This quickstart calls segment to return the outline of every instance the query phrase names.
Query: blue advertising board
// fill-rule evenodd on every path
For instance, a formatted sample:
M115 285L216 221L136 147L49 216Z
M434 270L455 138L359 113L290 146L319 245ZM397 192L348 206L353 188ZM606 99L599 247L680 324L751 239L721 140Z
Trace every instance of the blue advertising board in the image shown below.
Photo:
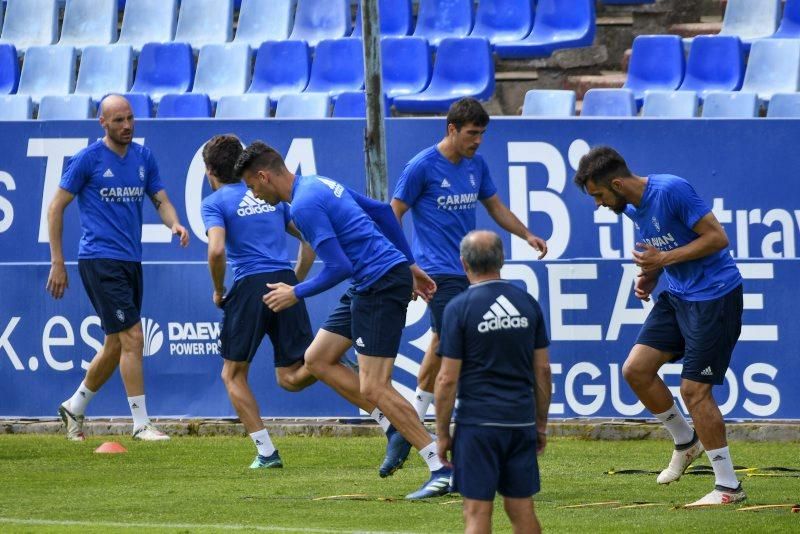
M800 354L800 337L793 315L795 299L791 288L800 271L796 248L800 223L800 153L785 149L799 126L794 120L542 120L494 118L480 150L487 161L501 198L532 231L548 240L550 254L540 262L525 242L501 232L507 252L503 275L522 285L542 303L552 341L553 387L552 417L650 417L621 377L621 366L651 305L631 296L636 269L630 259L636 236L631 222L595 204L571 183L578 161L592 145L609 144L621 151L635 174L670 173L685 177L711 206L729 235L732 253L745 278L744 327L723 386L714 389L725 417L736 419L800 419L800 368L794 363ZM145 333L145 375L149 412L161 416L234 416L219 375L222 364L216 350L221 312L212 304L200 203L208 193L201 153L204 142L217 133L234 132L247 143L261 138L284 154L291 171L327 175L357 190L364 191L364 121L331 119L320 121L280 120L258 121L139 121L135 137L153 150L168 193L192 239L188 249L179 247L151 207L145 205L143 326ZM77 386L104 337L77 275L78 209L75 202L67 209L63 239L70 284L64 299L54 301L44 290L50 263L46 211L68 158L103 134L94 121L4 123L0 165L0 417L49 417ZM271 347L265 341L251 368L251 382L265 417L350 417L359 412L320 383L300 393L283 392L275 383ZM444 119L390 119L387 124L390 193L406 162L419 151L437 142L445 131ZM393 377L400 392L410 396L430 331L424 302L413 302ZM89 407L88 416L124 416L129 414L121 381L115 375ZM336 303L343 286L309 300L312 323L316 328ZM665 381L678 396L680 362L663 367ZM499 230L481 207L477 226Z

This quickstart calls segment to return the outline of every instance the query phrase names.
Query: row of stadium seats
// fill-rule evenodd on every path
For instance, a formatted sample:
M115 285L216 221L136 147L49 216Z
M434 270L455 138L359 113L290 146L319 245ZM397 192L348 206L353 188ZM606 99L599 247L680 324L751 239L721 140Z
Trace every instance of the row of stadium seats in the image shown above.
M269 119L272 103L266 94L252 94L222 97L217 104L215 115L212 102L208 95L196 93L165 94L158 106L156 118L208 118L212 117L230 119ZM366 117L366 97L363 91L348 91L339 95L335 102L325 93L310 93L288 94L281 96L276 104L275 118L301 118L308 119L333 117L337 118ZM97 108L91 97L85 95L43 96L36 115L39 120L77 120L94 118ZM7 95L0 97L0 121L16 121L33 119L34 114L33 100L27 95ZM132 93L125 95L131 104L135 117L148 118L152 116L153 103L147 94ZM385 108L388 112L389 106L387 101Z
M179 0L127 0L119 36L117 30L117 0L67 0L60 37L58 0L9 0L0 41L13 44L22 55L30 46L58 44L81 48L91 45L123 44L132 46L137 54L147 42L189 42L196 52L205 44L235 41L256 48L266 40L304 40L313 48L321 40L349 36L361 37L362 28L360 4L353 27L349 0L243 0L234 36L234 0L181 0L179 9ZM473 14L473 0L420 0L415 28L411 0L379 0L381 34L396 36L412 35L426 38L434 48L445 38L472 36L486 37L497 49L499 57L542 57L550 55L555 49L592 45L595 31L594 0L538 0L535 18L532 0L481 0Z
M745 69L745 53L740 38L733 36L699 36L695 38L686 62L679 37L667 35L638 36L634 41L625 88L633 92L638 106L642 105L645 92L649 90L686 90L698 92L701 101L711 91L735 91L756 92L760 100L767 103L773 94L800 91L800 39L761 39L753 43Z
M253 68L252 52L247 45L234 43L205 45L200 52L196 69L190 45L183 43L148 43L143 47L134 77L132 48L128 46L90 46L85 49L78 70L76 49L68 46L37 46L29 48L20 75L13 45L0 45L0 95L17 93L31 96L35 104L45 95L87 94L96 102L109 93L146 93L157 103L164 94L191 92L208 94L214 102L223 96L249 93L265 93L275 102L284 93L323 92L334 98L343 91L364 89L364 71L361 39L345 38L320 41L312 61L308 45L302 41L267 41L259 48ZM488 40L475 37L442 40L433 63L427 42L423 38L405 37L401 38L385 37L382 46L384 91L399 110L405 112L446 111L452 102L463 96L472 96L487 101L494 92L494 65Z
M707 118L746 118L759 117L761 110L757 93L748 91L722 91L708 93L702 101L696 91L673 91L652 90L645 91L641 117L680 118L691 118L701 116ZM587 90L582 103L581 117L635 117L638 113L637 103L633 91L626 89L598 89ZM522 116L535 117L570 117L576 114L576 96L574 91L562 90L531 90L526 93L522 112ZM765 116L772 118L800 118L800 93L775 93Z
M780 0L727 0L721 28L719 35L729 35L738 36L742 41L747 52L752 44L756 40L770 37L775 38L800 38L800 0L785 0L785 7ZM692 42L693 38L686 38L683 45L688 49Z

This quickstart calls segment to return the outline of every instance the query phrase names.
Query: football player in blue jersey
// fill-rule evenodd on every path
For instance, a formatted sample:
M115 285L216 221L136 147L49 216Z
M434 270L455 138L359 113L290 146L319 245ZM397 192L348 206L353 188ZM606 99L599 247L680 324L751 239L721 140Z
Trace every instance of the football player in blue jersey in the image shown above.
M689 465L705 451L715 472L715 489L689 506L717 505L743 501L746 496L735 474L727 442L724 420L712 392L712 386L722 384L741 330L743 305L742 277L729 252L727 234L708 205L685 179L669 174L634 175L620 154L610 147L595 147L582 158L574 180L577 186L594 198L596 204L628 217L634 222L641 239L632 253L635 264L641 268L634 287L635 297L648 302L662 274L668 287L659 294L623 367L623 376L642 402L665 426L672 436L675 446L669 466L658 475L657 483L666 484L679 479ZM657 373L661 365L683 359L680 392L694 423L694 431L677 407L669 390Z
M452 104L448 112L446 134L440 142L423 150L408 162L397 183L391 203L392 208L399 221L410 210L413 216L414 231L412 251L421 268L431 276L437 285L437 290L429 304L432 335L420 367L414 405L419 417L423 420L432 401L435 381L442 360L437 355L443 311L450 300L465 290L469 284L459 258L459 244L465 235L476 228L476 212L478 203L483 204L490 216L500 227L524 240L540 253L539 260L548 252L546 242L533 234L501 201L485 160L477 152L489 123L489 115L475 98L463 98ZM392 469L389 464L381 469Z
M408 495L409 500L446 494L449 490L450 469L442 465L436 453L436 445L417 417L413 407L392 385L392 372L405 322L407 306L414 289L428 299L434 289L433 281L415 264L409 247L389 206L364 197L329 178L317 175L301 176L290 173L279 153L261 142L253 142L244 152L237 163L237 172L256 196L274 206L282 202L291 203L291 219L324 263L322 271L312 278L296 285L281 283L268 285L272 289L263 299L275 313L297 304L299 300L322 292L349 278L352 284L321 328L305 355L305 364L316 377L333 388L349 401L375 416L387 433L399 433L418 449L431 472L429 480L417 491ZM339 363L350 346L355 348L359 365L359 375ZM397 430L390 429L387 418Z
M68 287L62 244L64 209L77 196L82 230L78 256L79 272L90 301L99 317L105 335L103 345L94 357L83 381L72 397L60 404L59 413L66 427L68 440L84 440L83 426L86 405L119 366L133 420L133 438L143 440L169 440L168 436L154 426L148 416L145 401L143 373L143 335L140 317L143 289L141 261L142 209L145 197L149 197L164 224L178 237L181 246L188 246L189 234L181 224L163 186L154 157L149 149L134 142L134 117L128 101L120 95L109 95L101 104L99 121L106 135L79 152L70 159L48 211L48 224L51 258L47 289L55 299L60 299Z
M278 313L273 312L262 302L268 284L282 282L293 285L303 280L311 267L315 256L290 219L289 206L283 203L273 206L256 197L234 173L235 164L243 150L240 140L234 135L218 135L209 140L203 148L203 157L210 186L214 192L203 200L201 211L208 239L208 263L214 289L212 300L223 312L220 340L220 351L223 361L222 378L231 401L243 425L256 446L257 454L250 468L276 468L284 465L261 419L258 404L248 384L249 367L266 333L273 344L275 372L278 384L287 391L299 391L316 381L303 364L304 353L313 339L312 328L304 301ZM301 240L297 264L293 271L289 262L286 237L287 233ZM226 258L230 264L233 275L233 286L226 292L225 284Z
M497 234L487 231L471 231L460 243L460 257L471 285L446 306L439 350L442 361L435 388L437 441L440 458L448 465L447 453L451 451L454 471L453 486L464 498L465 532L490 532L492 511L495 494L500 492L514 532L541 532L531 497L540 490L537 456L544 451L552 384L548 350L549 343L541 307L526 291L499 277L504 259L502 242ZM459 402L455 417L456 430L454 439L450 435L450 425L457 394Z

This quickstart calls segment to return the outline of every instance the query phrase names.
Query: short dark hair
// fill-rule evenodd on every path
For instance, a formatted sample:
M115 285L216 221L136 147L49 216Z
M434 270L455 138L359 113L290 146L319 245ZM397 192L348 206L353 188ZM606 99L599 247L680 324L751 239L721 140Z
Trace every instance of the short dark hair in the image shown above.
M466 264L469 271L475 274L482 275L495 273L500 271L504 263L503 243L499 236L493 232L479 231L471 231L462 240L460 244L460 254ZM476 233L486 234L490 234L490 239L476 239Z
M599 185L603 185L610 188L610 182L616 178L625 178L633 176L622 156L615 150L608 146L599 146L592 149L585 155L580 160L578 169L574 178L574 182L581 190L585 192L587 183L590 180Z
M285 168L285 164L282 156L273 148L261 141L255 141L243 150L236 163L234 171L237 177L241 178L244 173L252 169L264 169L274 171L279 171Z
M235 175L234 170L237 161L243 150L241 143L238 137L232 134L224 134L212 137L205 145L203 149L202 155L205 165L216 177L220 182L228 184L237 182L241 179Z
M448 110L447 119L447 124L453 124L458 132L467 124L473 124L479 127L484 127L488 125L490 118L488 114L478 100L470 97L466 97L460 99L452 104Z

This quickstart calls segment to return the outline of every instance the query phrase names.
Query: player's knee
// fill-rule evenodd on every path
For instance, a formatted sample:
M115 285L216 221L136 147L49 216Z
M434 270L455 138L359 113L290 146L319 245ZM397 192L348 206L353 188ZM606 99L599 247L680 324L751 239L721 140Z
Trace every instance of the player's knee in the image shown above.
M304 389L305 385L293 375L288 374L284 373L278 373L277 378L277 382L280 387L285 390L291 392L298 392Z
M376 384L372 382L362 381L360 383L360 392L363 397L369 402L373 404L378 405L381 397L381 388Z
M631 387L635 387L639 385L643 385L649 382L652 378L648 373L647 369L642 366L636 359L630 357L623 363L622 372L623 377Z
M685 404L690 410L695 406L705 401L711 394L711 389L710 385L683 380L680 387L680 392Z
M242 380L246 380L246 375L243 371L243 369L234 362L226 360L221 371L221 377L224 384L228 388L238 381Z

